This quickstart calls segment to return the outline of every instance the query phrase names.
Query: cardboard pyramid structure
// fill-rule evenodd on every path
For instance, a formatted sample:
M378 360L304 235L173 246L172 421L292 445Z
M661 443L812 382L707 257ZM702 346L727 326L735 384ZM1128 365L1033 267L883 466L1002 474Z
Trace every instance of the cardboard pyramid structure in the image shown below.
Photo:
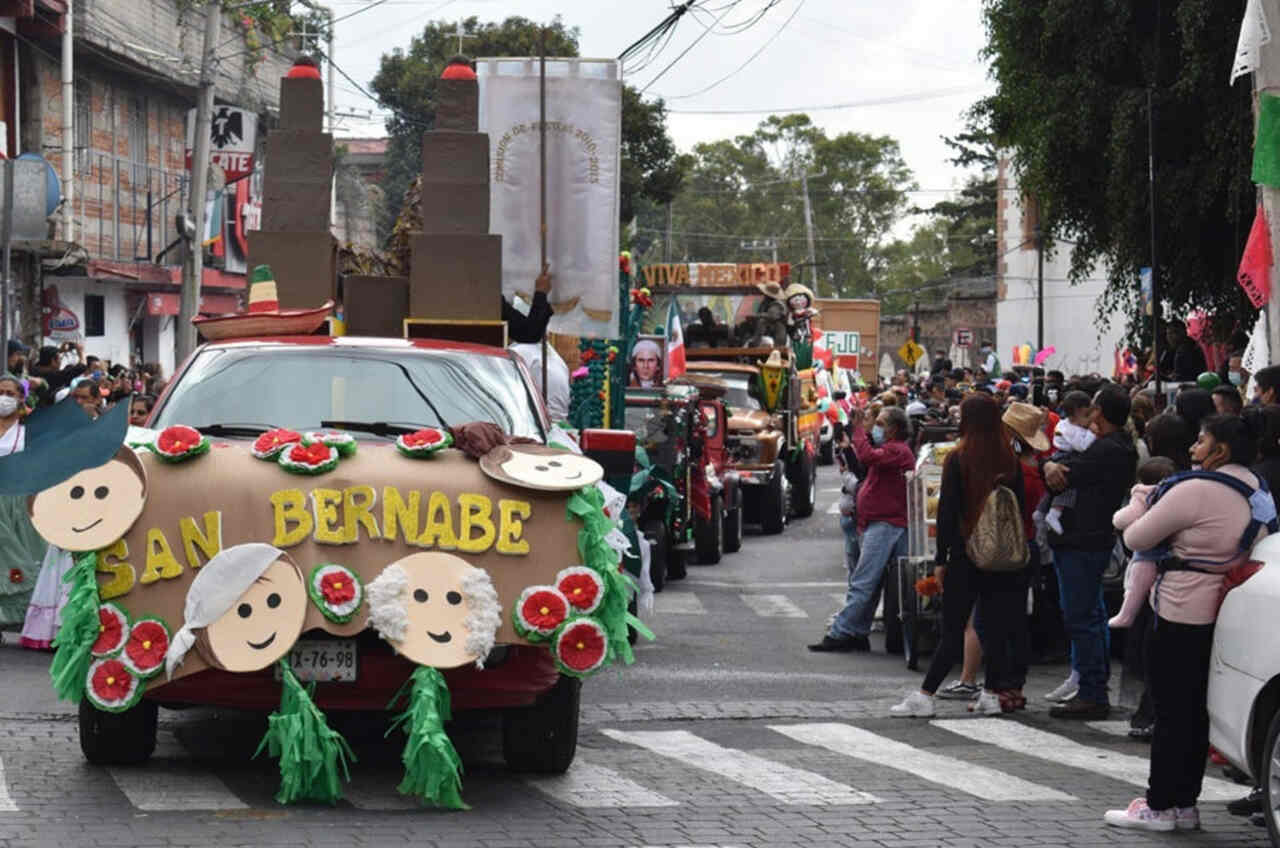
M354 335L418 335L502 344L501 338L475 329L455 331L448 325L498 324L501 320L502 236L490 233L489 134L478 132L478 82L468 60L457 56L449 62L437 84L434 127L422 136L421 230L410 235L411 265L410 277L348 277L344 279L344 304L348 332ZM417 329L403 325L402 318L427 322Z
M330 232L331 185L334 171L333 137L323 131L324 93L319 71L311 61L302 57L280 82L280 126L266 138L261 230L248 233L249 268L267 264L274 272L281 309L310 309L337 297L337 244Z

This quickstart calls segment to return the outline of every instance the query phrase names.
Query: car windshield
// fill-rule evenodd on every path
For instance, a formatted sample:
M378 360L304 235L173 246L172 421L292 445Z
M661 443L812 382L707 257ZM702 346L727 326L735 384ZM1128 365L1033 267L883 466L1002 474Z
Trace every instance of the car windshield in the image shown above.
M447 426L476 421L492 421L510 435L543 439L533 399L518 368L509 358L457 351L416 349L407 352L329 347L216 347L203 349L172 389L151 426L158 428L176 424L198 427L227 423L286 427L298 430L319 429L322 421L379 422L409 426Z
M735 372L712 372L699 370L697 374L718 378L726 385L726 392L723 398L724 405L741 410L754 411L762 409L760 402L750 393L750 379L748 375Z

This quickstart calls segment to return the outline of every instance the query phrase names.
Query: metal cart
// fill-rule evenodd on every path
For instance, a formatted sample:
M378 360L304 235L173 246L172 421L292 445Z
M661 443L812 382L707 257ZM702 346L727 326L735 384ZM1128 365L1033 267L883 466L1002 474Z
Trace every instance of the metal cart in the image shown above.
M903 651L908 669L918 670L919 656L935 649L942 627L942 595L924 597L917 594L915 587L917 580L932 575L936 550L936 512L941 485L942 465L946 456L955 446L955 442L938 442L922 445L915 470L907 475L908 555L896 563L893 583L897 596L898 616L901 622Z

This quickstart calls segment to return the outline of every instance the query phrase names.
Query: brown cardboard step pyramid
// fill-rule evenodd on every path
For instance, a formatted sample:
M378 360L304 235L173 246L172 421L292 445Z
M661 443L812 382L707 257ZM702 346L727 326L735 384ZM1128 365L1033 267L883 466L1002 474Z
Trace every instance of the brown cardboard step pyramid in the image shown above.
M280 305L282 309L306 309L336 298L337 263L336 242L329 230L332 179L334 164L333 137L323 131L324 93L319 71L311 60L302 56L280 83L280 125L266 139L261 230L249 232L249 266L269 265L275 273Z
M437 83L435 125L423 137L421 206L423 229L411 237L412 260L409 298L410 316L417 319L498 321L501 316L501 236L489 234L489 135L477 131L478 87L475 73L466 57L452 58Z

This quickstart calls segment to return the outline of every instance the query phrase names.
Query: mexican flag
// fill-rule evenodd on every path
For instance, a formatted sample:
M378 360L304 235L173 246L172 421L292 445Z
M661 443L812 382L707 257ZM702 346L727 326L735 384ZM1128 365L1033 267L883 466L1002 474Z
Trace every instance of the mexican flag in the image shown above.
M682 327L679 311L677 307L676 298L672 297L669 304L666 325L666 346L664 368L664 378L668 380L684 375L686 369L686 362Z

